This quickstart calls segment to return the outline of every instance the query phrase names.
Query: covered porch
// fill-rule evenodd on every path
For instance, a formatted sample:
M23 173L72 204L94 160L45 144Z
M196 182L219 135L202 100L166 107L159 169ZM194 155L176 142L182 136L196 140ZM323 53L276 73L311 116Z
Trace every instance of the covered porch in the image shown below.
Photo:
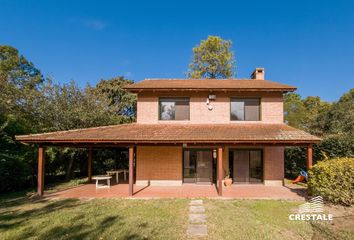
M312 144L318 142L320 139L305 132L295 129L284 124L253 124L205 124L184 126L176 124L128 124L41 134L21 136L16 137L20 142L38 145L38 194L42 197L44 193L45 159L46 146L80 148L86 148L88 152L87 167L88 184L73 190L67 190L57 196L80 197L193 197L215 197L219 196L235 198L249 197L264 198L274 197L282 195L287 196L292 195L292 191L282 186L271 187L260 184L247 186L237 185L227 188L223 187L223 180L225 176L225 163L229 161L226 149L261 148L277 148L281 150L284 146L307 146L307 170L312 167ZM129 162L128 167L128 183L114 185L107 189L96 189L92 181L92 171L93 149L98 148L119 148L124 147L128 149ZM182 171L182 153L185 149L202 148L212 149L214 161L215 177L211 184L205 186L196 184L192 185L186 184ZM159 180L167 172L176 179L164 178L164 182L178 182L180 186L138 186L138 180L142 180L149 183L153 180L152 176ZM277 171L278 167L274 169L272 161L268 161L268 171L262 170L266 174ZM137 179L137 160L145 160L145 165L139 164L139 175L142 179ZM166 157L168 153L174 157L176 165L165 164L173 157ZM136 151L140 148L149 149L160 148L164 151ZM278 159L277 155L267 154L269 159ZM168 148L174 148L176 152L172 153ZM148 171L150 175L142 174ZM263 177L263 183L268 179Z

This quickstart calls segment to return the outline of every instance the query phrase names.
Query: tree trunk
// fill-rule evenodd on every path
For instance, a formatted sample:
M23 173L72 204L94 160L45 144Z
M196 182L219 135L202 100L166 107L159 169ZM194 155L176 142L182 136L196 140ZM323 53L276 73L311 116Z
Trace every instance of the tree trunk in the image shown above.
M66 179L68 182L71 178L72 174L72 168L74 160L74 155L72 154L70 154L70 159L67 170L66 175Z

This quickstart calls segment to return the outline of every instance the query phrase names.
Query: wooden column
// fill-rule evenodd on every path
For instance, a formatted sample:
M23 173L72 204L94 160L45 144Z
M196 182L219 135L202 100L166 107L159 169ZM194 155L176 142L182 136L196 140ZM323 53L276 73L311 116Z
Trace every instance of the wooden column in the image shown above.
M130 146L129 147L129 196L133 196L133 167L134 151L134 146L132 145Z
M88 150L88 181L91 182L92 178L92 163L93 155L93 151L92 147L89 147Z
M313 158L312 160L313 154L312 144L308 144L307 151L307 171L311 169L313 164Z
M37 183L37 192L39 196L43 196L44 190L44 184L45 166L45 147L41 146L40 146L38 150L38 166Z
M223 171L223 152L222 147L219 147L218 150L218 159L217 163L218 167L217 166L218 175L217 173L218 181L218 195L221 196L222 196L222 187Z

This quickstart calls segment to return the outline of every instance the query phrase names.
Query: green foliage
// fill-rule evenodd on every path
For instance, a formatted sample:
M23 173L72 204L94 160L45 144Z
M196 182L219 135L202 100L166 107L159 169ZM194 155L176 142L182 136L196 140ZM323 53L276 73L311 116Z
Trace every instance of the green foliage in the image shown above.
M21 155L17 154L18 155L12 155L0 153L0 192L6 192L21 189L28 186L31 179L31 169L30 165L26 163L23 159Z
M217 36L208 36L208 40L202 40L200 44L193 48L193 60L189 67L189 72L188 74L189 78L208 78L215 79L230 78L234 76L234 72L235 64L234 55L231 49L233 43L229 40L225 40Z
M28 149L30 148L21 144L13 140L13 135L17 133L24 133L20 123L12 116L6 116L0 114L0 183L0 192L15 190L17 190L28 186L31 180L32 172L31 161L28 161L28 157L30 160Z
M18 118L28 119L33 105L37 98L38 88L40 87L44 80L39 70L30 62L25 58L19 54L17 49L9 46L0 46L0 112L3 114L13 114Z
M300 95L295 93L289 93L284 96L284 104L285 122L294 127L299 128L316 135L321 136L325 133L324 130L324 126L327 122L324 116L327 114L331 107L331 104L323 101L317 95L316 97L310 96L304 99L302 99Z
M316 163L327 158L348 157L354 157L354 138L347 136L343 136L333 135L324 137L320 143L313 145L313 157L314 163ZM306 147L287 147L285 150L285 176L289 178L294 178L299 175L301 169L306 170L307 152Z
M312 134L319 136L324 139L313 147L314 162L321 161L327 157L331 158L342 157L354 157L354 134L353 130L354 122L354 89L351 90L342 96L338 102L330 103L324 102L318 97L309 97L302 99L299 94L292 93L286 94L284 99L285 117L285 121L292 126L306 131ZM286 177L296 177L299 173L300 169L306 169L306 149L298 147L286 148L285 155L285 173Z
M284 96L284 106L285 122L292 126L296 128L303 128L303 119L305 118L306 114L306 109L304 105L300 95L295 93L289 93Z
M132 117L123 115L125 112L118 113L117 109L122 104L111 105L111 100L101 93L95 88L88 86L84 89L80 89L74 82L68 84L60 85L54 84L48 79L41 91L41 96L38 100L38 106L34 111L38 123L35 130L41 132L65 130L79 128L83 128L115 124L123 122L131 121ZM131 114L134 115L135 111Z
M114 114L120 116L124 117L120 120L123 122L131 122L135 119L136 107L136 103L137 99L135 94L132 94L123 89L126 85L133 84L133 81L125 79L124 77L119 77L106 80L102 80L95 86L94 93L98 96L100 96L108 101L108 105L112 110Z
M133 81L119 77L108 80L103 80L95 87L87 86L83 89L78 87L74 81L64 85L54 84L50 78L44 78L34 64L19 54L18 50L10 46L0 46L0 165L1 185L0 192L13 190L34 185L36 174L36 146L26 146L15 141L13 136L25 134L83 128L131 122L135 120L136 106L136 96L122 89L128 84L132 85ZM76 174L86 173L88 169L83 169L87 161L87 152L83 149L68 149L48 148L46 159L46 182L52 181L59 176L67 176L68 179Z
M337 159L331 159L319 162L309 171L309 176L308 189L310 194L314 196L320 195L321 196L328 201L339 204L350 205L354 204L354 158L339 158Z
M327 129L329 133L334 134L338 134L349 135L354 136L354 88L349 91L349 92L344 94L339 100L338 102L334 103L328 114L328 120Z

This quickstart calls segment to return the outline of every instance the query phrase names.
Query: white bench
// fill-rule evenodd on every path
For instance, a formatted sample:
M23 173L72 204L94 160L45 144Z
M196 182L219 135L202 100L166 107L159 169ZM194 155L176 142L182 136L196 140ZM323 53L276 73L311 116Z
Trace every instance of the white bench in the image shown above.
M112 177L113 176L95 176L91 178L94 180L96 180L96 189L101 188L110 188L110 181ZM99 186L98 183L99 180L105 180L107 181L107 185Z
M116 181L117 185L119 182L119 173L124 173L124 181L126 181L126 178L128 177L126 177L129 171L124 169L119 169L121 170L116 170L106 171L107 175L116 175Z

